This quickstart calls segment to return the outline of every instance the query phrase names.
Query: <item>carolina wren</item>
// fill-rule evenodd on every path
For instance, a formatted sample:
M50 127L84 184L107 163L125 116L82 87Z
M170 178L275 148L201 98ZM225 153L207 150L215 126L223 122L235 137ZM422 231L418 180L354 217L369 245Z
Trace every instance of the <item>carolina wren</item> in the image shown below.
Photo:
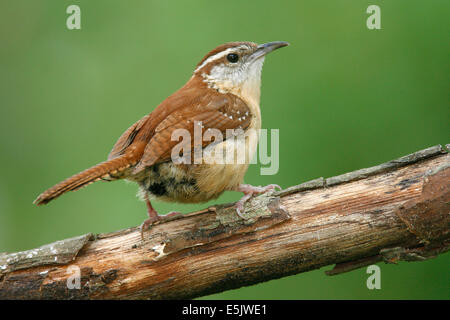
M244 132L261 129L260 97L261 72L265 55L274 50L288 45L288 42L272 42L260 45L250 42L231 42L219 46L211 51L199 62L190 79L185 85L162 102L155 110L138 121L126 130L118 140L109 155L107 160L81 172L55 185L38 196L34 203L38 205L45 204L67 192L77 190L95 181L127 179L138 183L141 194L146 201L149 218L141 224L141 234L153 222L178 213L173 212L161 217L150 204L150 199L188 203L204 202L217 198L226 190L243 192L244 196L236 204L237 213L243 218L244 203L253 195L266 192L279 186L273 184L265 187L256 187L242 183L249 163L186 163L175 163L171 157L171 150L179 142L172 139L172 133L178 129L184 129L191 133L194 133L194 122L201 122L202 130L216 129L223 133L230 129L241 128ZM243 145L225 140L221 142L203 141L201 147L205 149L208 145L217 151L225 146L233 151ZM250 158L255 151L258 143L258 134L246 136L245 148Z

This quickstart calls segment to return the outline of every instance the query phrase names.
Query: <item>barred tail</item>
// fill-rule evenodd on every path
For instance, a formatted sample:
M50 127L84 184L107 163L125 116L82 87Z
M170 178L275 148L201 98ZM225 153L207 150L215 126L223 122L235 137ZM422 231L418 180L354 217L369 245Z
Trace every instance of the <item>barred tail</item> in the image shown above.
M45 204L65 193L69 191L74 191L101 179L108 177L109 174L115 174L130 167L130 158L125 155L100 163L73 176L57 184L39 195L33 203L37 205Z

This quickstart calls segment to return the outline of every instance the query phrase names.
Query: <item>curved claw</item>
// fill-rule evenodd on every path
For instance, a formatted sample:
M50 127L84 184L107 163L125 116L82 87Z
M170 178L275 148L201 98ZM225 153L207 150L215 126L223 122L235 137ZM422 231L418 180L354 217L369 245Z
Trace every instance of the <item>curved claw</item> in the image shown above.
M152 224L158 220L159 219L148 218L150 219L146 219L141 225L140 228L141 240L144 241L144 231Z
M246 202L238 201L236 204L236 212L238 215L240 217L245 220L247 220L247 218L244 214L244 209L245 211L244 204Z
M170 220L171 217L181 214L180 212L173 211L165 215L159 215L155 209L152 206L149 199L147 195L145 199L146 201L147 209L149 218L147 219L141 224L140 228L141 238L143 242L144 240L144 231L152 224L158 221Z
M236 204L236 211L239 217L240 217L245 220L248 218L243 214L243 213L245 209L244 206L245 202L253 195L251 194L245 194Z
M173 211L167 214L163 215L156 214L147 219L142 223L140 227L141 235L141 239L144 240L144 232L149 226L158 221L171 220L169 219L173 217L182 214L181 212Z
M255 194L262 194L275 189L277 188L281 190L282 189L279 185L275 184L271 184L264 187L258 186L258 187L246 184L240 184L236 191L244 192L244 196L236 203L236 211L239 216L243 219L247 219L243 213L244 211L244 206L247 201Z
M243 218L241 219L246 219L242 212L240 212L244 210L244 207L241 203L240 207L239 205L236 205L236 211L239 217Z
M266 186L265 185L264 189L267 189L266 192L272 190L277 189L282 190L282 189L279 185L275 184L271 184Z

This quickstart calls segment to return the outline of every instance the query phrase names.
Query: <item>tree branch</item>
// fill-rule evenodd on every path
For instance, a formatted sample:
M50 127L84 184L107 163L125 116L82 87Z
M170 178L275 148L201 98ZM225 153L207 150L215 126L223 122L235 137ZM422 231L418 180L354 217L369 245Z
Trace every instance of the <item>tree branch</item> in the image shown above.
M253 198L246 207L247 221L239 218L231 204L217 206L153 226L145 235L146 239L142 243L138 227L112 233L95 235L90 234L49 244L33 250L8 254L0 254L0 299L172 299L193 298L319 268L327 265L336 264L327 274L337 274L381 261L394 263L400 260L419 261L431 258L449 249L450 201L450 155L440 146L435 146L372 168L365 169L326 179L321 178L277 192ZM76 270L80 271L80 288L68 289L76 285Z

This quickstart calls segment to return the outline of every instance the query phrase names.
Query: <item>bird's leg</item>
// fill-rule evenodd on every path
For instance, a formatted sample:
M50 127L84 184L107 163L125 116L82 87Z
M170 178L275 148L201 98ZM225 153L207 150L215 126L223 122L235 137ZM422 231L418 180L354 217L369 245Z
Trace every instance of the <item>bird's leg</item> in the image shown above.
M241 218L246 219L247 219L243 214L244 210L244 206L245 204L253 195L265 193L276 188L277 188L281 190L280 186L275 184L271 184L264 187L258 186L254 186L247 184L240 184L234 191L244 192L244 196L236 203L236 209L237 213Z
M149 226L157 221L165 220L166 219L170 217L173 217L182 213L174 211L173 211L165 215L159 215L158 212L153 208L147 194L146 194L145 199L147 207L147 210L149 218L144 221L141 225L140 227L141 235L142 240L145 240L143 236L144 232Z

